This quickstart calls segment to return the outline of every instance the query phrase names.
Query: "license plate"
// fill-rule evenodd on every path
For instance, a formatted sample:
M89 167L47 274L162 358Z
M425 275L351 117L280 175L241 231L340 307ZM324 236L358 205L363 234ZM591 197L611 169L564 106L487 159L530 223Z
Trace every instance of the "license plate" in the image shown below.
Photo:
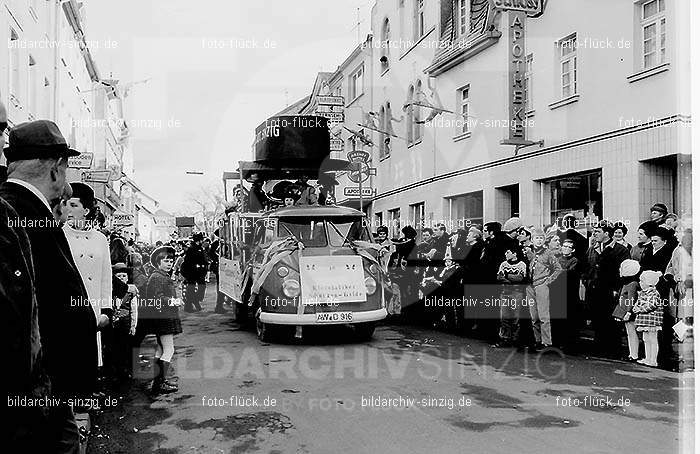
M353 318L353 312L324 312L316 314L316 323L348 323L352 322Z

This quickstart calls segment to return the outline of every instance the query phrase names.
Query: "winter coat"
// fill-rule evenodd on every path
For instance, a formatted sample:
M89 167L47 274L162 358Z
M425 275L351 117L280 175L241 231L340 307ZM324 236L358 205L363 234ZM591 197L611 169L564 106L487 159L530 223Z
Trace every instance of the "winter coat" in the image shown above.
M635 260L641 263L643 259L647 254L651 253L652 246L650 242L642 245L638 244L634 245L630 251L631 260Z
M56 223L50 209L29 189L13 182L6 182L0 186L0 194L14 209L19 219L31 222L32 226L25 229L30 243L35 275L35 288L38 306L39 325L43 355L53 394L67 396L80 396L89 395L96 389L97 371L97 346L95 340L97 329L96 319L80 274L74 261L64 232ZM3 249L3 262L6 253Z
M638 330L644 331L650 328L661 328L663 321L663 308L662 301L658 292L655 288L639 291L637 301L633 307L633 311L636 315L635 324Z
M208 259L202 247L194 243L186 252L180 270L180 272L186 282L204 284L208 269Z
M582 277L589 290L594 290L594 293L602 292L611 294L618 291L622 285L619 273L621 263L626 259L630 258L630 251L626 248L618 243L611 241L601 250L597 244L589 248L587 254L587 268Z
M0 301L4 309L2 328L6 363L12 371L4 376L8 396L21 395L40 397L48 395L50 389L49 380L42 362L42 345L39 332L39 319L32 254L29 238L24 228L11 226L9 221L18 219L17 214L7 202L0 198L0 249L2 256L0 263Z
M640 290L640 286L636 276L634 277L625 277L621 279L623 283L618 303L618 313L627 312L631 312L637 300L638 294Z
M151 275L148 280L145 295L139 302L138 315L138 322L137 329L147 334L163 335L166 334L178 334L182 332L181 322L179 316L177 307L170 305L170 299L177 297L175 287L169 275L160 269L156 269Z
M100 232L96 230L76 230L66 224L63 229L67 239L73 259L79 271L86 289L88 297L97 321L104 310L112 310L112 272L109 246L106 237ZM98 356L98 366L102 366L102 347L101 332L96 332L96 341Z

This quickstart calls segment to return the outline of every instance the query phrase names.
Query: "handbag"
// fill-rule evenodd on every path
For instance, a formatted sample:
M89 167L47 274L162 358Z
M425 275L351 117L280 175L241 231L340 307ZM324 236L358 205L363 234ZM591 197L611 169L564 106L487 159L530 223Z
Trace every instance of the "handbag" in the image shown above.
M625 314L629 312L627 308L623 305L622 304L618 304L615 308L612 314L612 317L618 320L622 321L625 315Z

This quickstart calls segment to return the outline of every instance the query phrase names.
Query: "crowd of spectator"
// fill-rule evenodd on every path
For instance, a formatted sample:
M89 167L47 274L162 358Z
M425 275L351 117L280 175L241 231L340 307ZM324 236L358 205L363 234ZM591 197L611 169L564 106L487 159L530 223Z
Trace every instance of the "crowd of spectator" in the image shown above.
M482 226L474 225L448 233L444 223L418 230L408 224L401 229L401 237L389 240L387 226L377 227L375 241L383 246L382 262L392 283L387 287L400 296L387 294L389 316L399 322L415 322L486 339L495 347L547 352L586 353L677 370L680 358L673 348L674 342L681 341L692 327L692 227L682 223L659 202L651 207L649 219L637 226L635 244L629 244L629 222L604 220L584 222L571 214L544 228L524 225L517 216L503 223L489 222Z

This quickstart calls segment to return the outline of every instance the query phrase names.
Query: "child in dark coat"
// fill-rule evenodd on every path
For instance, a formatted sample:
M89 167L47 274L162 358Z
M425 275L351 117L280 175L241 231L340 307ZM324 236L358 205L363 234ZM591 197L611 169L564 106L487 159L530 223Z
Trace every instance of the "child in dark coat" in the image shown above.
M639 280L640 265L638 261L630 259L626 259L621 263L620 274L623 284L618 305L613 313L613 317L624 322L627 334L629 354L628 361L638 361L639 339L636 329L635 318L633 308L637 300L638 293L640 289Z

